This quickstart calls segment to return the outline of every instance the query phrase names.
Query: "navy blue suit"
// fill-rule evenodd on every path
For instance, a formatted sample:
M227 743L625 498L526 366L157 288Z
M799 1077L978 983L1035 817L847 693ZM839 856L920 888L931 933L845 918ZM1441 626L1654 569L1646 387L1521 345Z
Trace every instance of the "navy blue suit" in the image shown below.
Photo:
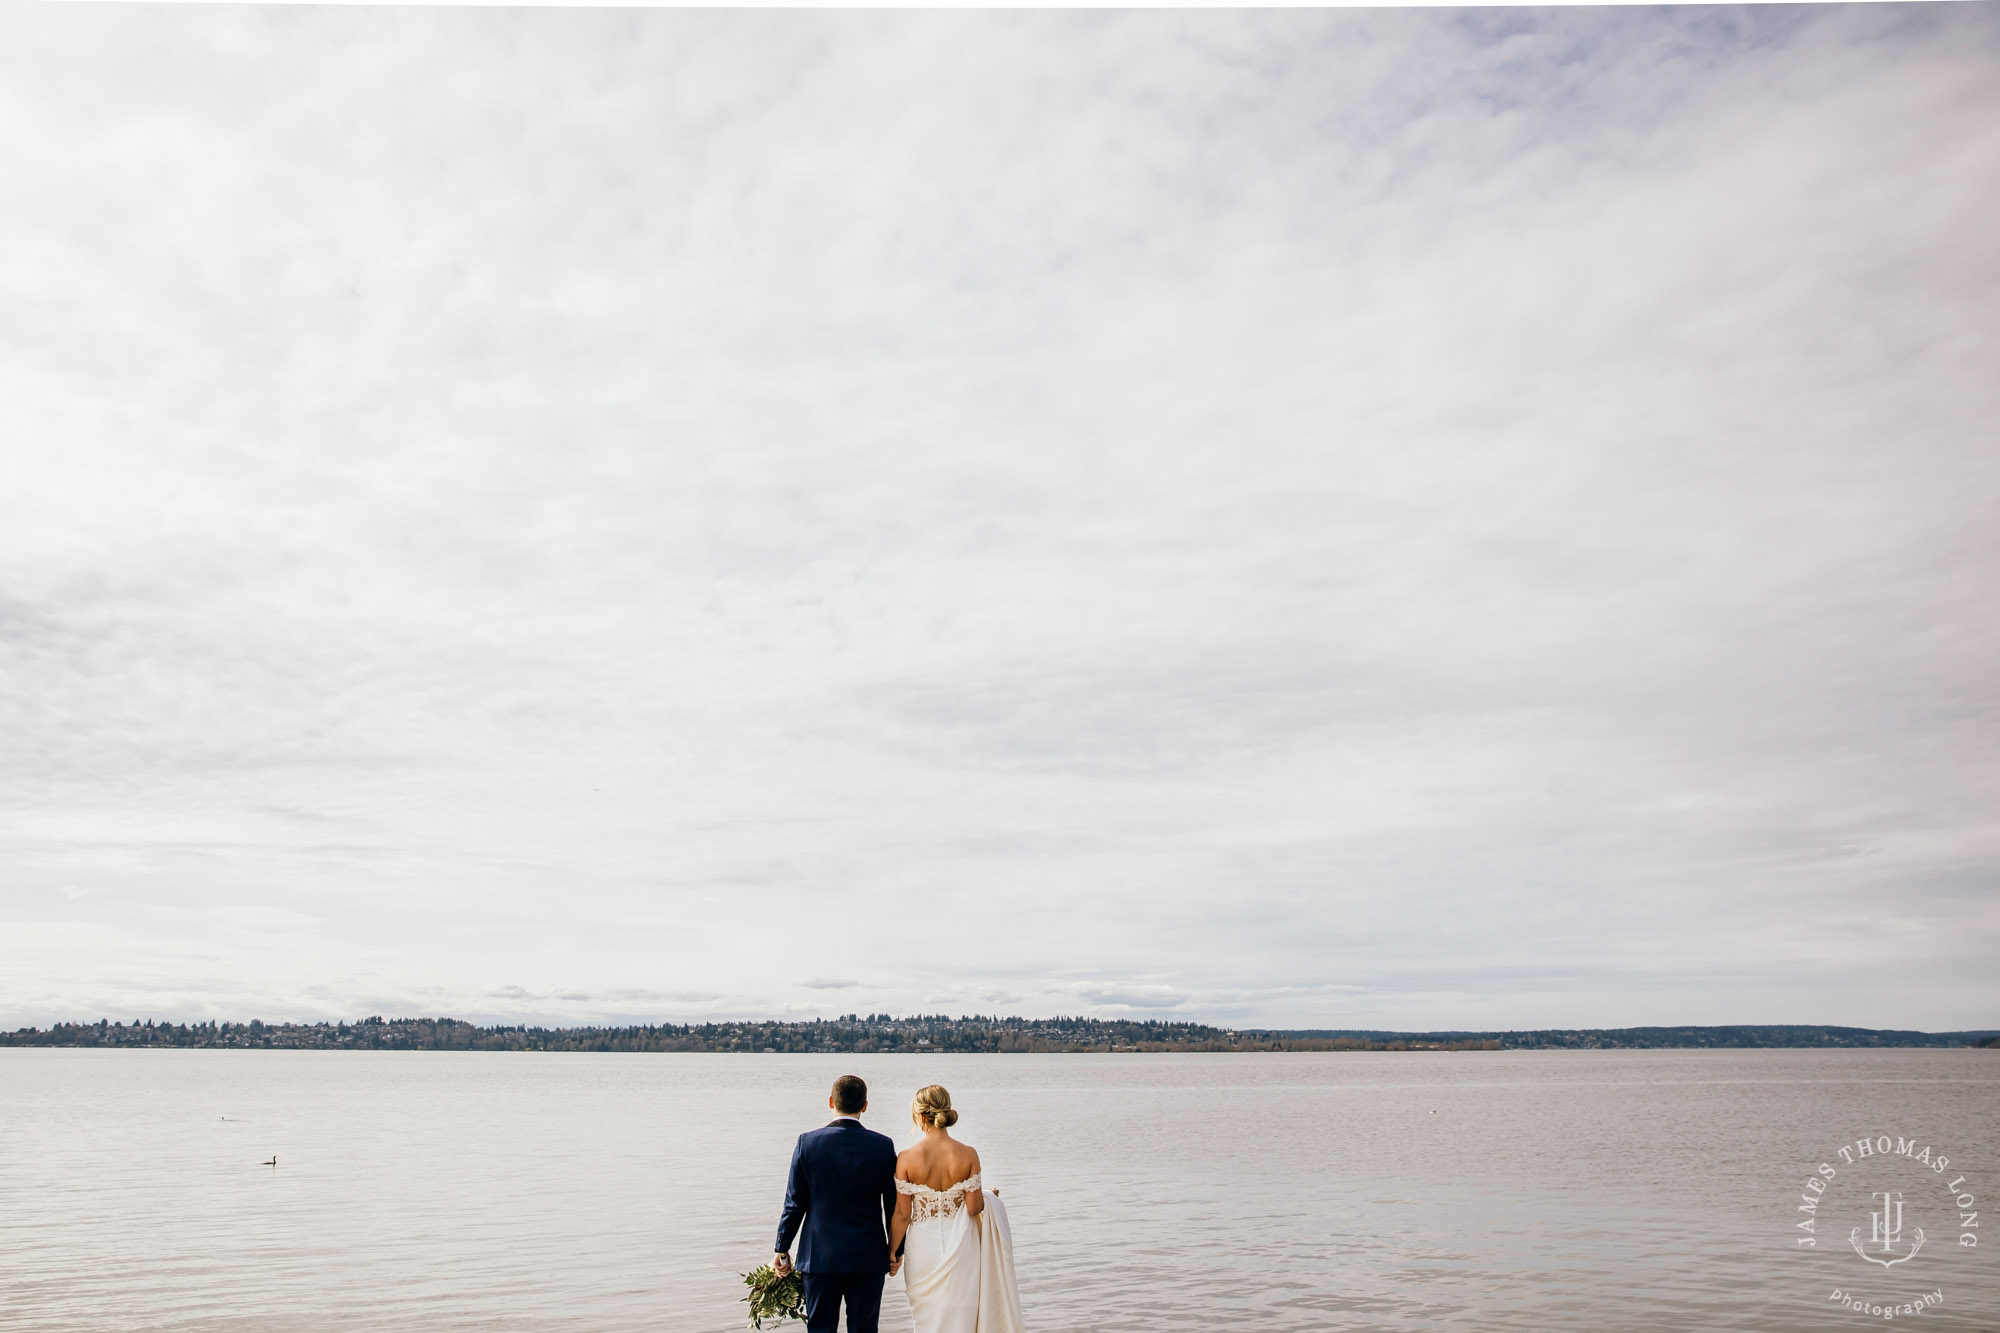
M786 1196L773 1252L784 1253L799 1239L796 1267L804 1277L808 1333L831 1333L838 1327L840 1304L846 1302L850 1333L876 1333L882 1285L889 1268L888 1230L897 1199L894 1180L897 1152L891 1138L862 1127L858 1121L844 1119L800 1136L790 1164Z

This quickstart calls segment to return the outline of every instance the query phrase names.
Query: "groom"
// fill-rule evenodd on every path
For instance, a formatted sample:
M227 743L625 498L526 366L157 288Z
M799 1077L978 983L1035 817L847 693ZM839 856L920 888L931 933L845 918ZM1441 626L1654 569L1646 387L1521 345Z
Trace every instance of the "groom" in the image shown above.
M896 1205L895 1170L897 1152L892 1139L864 1128L857 1117L867 1109L867 1087L861 1078L845 1074L834 1081L828 1105L837 1115L828 1126L801 1134L791 1160L786 1196L777 1234L773 1267L782 1276L793 1270L789 1250L795 1236L800 1239L798 1269L803 1277L808 1333L836 1333L842 1301L846 1303L849 1333L877 1333L883 1278L901 1266L889 1256L888 1226Z

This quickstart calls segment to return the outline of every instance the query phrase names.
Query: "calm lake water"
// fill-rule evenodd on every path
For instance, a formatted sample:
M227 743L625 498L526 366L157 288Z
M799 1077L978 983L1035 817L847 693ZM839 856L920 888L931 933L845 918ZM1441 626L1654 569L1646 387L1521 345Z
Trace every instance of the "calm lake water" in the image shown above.
M1932 1328L2000 1329L2000 1238L1983 1251L1958 1246L1959 1216L1921 1190L1910 1193L1908 1226L1928 1228L1928 1247L1894 1270L1864 1264L1845 1243L1871 1205L1853 1189L1814 1252L1795 1246L1795 1205L1813 1168L1862 1135L1912 1135L1946 1153L1985 1206L2000 1187L2000 1051L1464 1053L911 1057L56 1051L0 1049L0 1327L12 1330L398 1330L732 1330L744 1326L737 1274L766 1258L793 1136L824 1121L826 1087L838 1072L860 1072L875 1092L869 1124L908 1142L903 1112L916 1085L946 1083L1010 1208L1027 1319L1041 1333L1153 1329L1804 1330L1883 1323L1828 1301L1836 1287L1902 1299L1941 1289L1945 1302L1920 1317ZM892 1279L884 1327L908 1329L907 1305Z

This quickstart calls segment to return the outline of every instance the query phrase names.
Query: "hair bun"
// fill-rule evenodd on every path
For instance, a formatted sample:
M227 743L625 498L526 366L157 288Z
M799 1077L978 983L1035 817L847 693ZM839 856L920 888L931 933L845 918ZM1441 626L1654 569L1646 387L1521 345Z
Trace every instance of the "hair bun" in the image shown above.
M912 1117L924 1125L947 1129L958 1122L958 1113L952 1108L949 1091L940 1085L930 1085L921 1089L915 1094L912 1104Z

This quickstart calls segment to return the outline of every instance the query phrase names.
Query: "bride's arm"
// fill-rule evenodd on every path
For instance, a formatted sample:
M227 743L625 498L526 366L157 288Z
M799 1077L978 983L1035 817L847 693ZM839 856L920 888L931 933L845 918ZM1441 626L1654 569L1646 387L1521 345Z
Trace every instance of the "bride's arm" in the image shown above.
M891 1221L889 1247L891 1259L891 1270L892 1276L900 1266L901 1260L900 1253L909 1227L911 1215L911 1196L898 1191Z
M983 1189L971 1189L965 1193L965 1205L968 1216L976 1217L984 1211ZM973 1159L973 1174L978 1175L981 1170L981 1164L975 1149Z

